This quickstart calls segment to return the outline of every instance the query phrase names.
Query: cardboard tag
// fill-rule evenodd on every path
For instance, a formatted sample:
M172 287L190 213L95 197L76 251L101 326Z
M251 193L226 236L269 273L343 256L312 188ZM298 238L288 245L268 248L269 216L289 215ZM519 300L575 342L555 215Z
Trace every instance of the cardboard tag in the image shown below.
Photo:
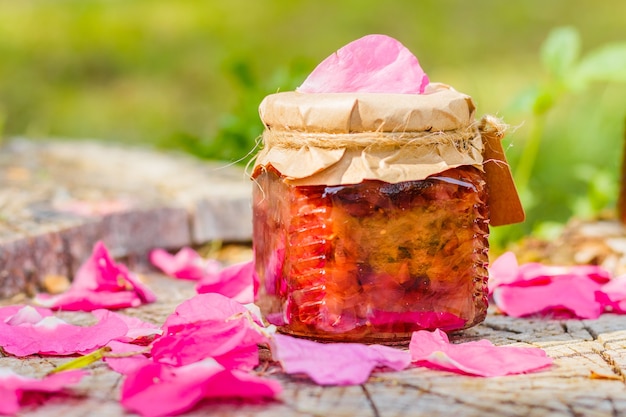
M489 191L488 204L490 212L490 226L498 226L523 222L525 218L525 213L518 195L511 171L506 159L501 142L504 136L504 129L502 124L497 118L487 115L481 119L479 128L483 140L484 148L483 156L484 160L483 165L486 174Z

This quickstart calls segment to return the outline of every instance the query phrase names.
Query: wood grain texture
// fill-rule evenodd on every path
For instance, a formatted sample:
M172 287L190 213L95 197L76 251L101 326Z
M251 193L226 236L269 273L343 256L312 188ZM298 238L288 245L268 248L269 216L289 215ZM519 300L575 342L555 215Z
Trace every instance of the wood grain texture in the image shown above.
M37 142L16 139L0 148L0 297L9 297L23 291L35 292L46 274L71 276L88 255L97 240L103 240L114 257L140 263L150 249L158 247L175 249L188 245L197 245L216 240L237 241L250 241L252 228L250 203L252 183L239 167L230 167L225 163L203 162L188 156L93 142ZM86 212L79 213L64 208L79 203Z
M204 402L184 416L256 416L273 417L296 416L370 416L374 417L413 416L613 416L626 415L626 388L624 381L626 370L626 319L622 316L606 314L595 320L516 319L491 313L483 324L451 336L454 343L486 338L499 345L536 346L543 348L556 361L551 369L530 374L492 378L479 378L419 368L396 372L375 373L364 385L348 387L319 387L304 377L283 375L266 349L262 349L260 373L283 383L284 392L277 401L252 403L234 400L224 401L214 400ZM27 408L19 415L24 417L119 416L126 414L118 402L121 377L108 369L105 363L97 363L90 366L91 375L65 397L48 399L39 408ZM148 275L143 278L159 297L159 302L122 312L160 325L177 305L194 294L193 283L155 275ZM9 367L23 375L40 376L69 359L32 357L21 359L6 356L0 358L0 367ZM89 322L89 315L85 313L63 313L63 318L78 324Z

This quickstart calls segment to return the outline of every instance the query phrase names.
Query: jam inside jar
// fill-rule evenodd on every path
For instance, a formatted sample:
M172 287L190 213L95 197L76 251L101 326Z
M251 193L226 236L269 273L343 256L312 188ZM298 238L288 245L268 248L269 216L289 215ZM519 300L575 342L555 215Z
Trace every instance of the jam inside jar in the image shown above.
M439 328L447 332L467 328L484 321L487 309L487 279L489 218L485 173L472 166L456 167L424 179L393 184L377 180L366 180L358 184L332 186L322 185L292 186L271 166L257 174L253 195L254 228L253 235L256 268L260 281L258 302L267 321L277 326L279 331L297 336L330 341L356 341L368 343L399 343L409 341L412 331Z

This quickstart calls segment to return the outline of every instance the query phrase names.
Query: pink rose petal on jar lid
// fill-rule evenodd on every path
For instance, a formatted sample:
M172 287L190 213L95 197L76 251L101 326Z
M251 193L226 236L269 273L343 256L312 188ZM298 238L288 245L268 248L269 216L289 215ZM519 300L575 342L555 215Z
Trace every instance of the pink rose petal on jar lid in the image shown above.
M450 344L447 335L440 329L433 332L425 331L418 331L413 333L409 348L413 362L419 366L462 374L486 377L490 377L533 372L550 366L552 361L542 349L510 346L495 346L490 342L486 340L456 344Z
M22 406L28 404L28 394L33 392L44 393L53 393L61 391L66 388L77 384L87 373L81 370L74 370L57 373L47 376L41 379L29 378L15 374L12 370L5 368L0 368L0 415L13 415L17 414Z
M316 383L322 385L357 385L365 382L376 367L386 367L396 370L405 369L410 363L410 355L405 351L381 345L367 345L355 343L320 343L309 340L295 338L287 335L275 334L271 345L273 358L280 362L285 372L291 374L306 374Z
M339 93L350 92L422 94L429 82L428 77L422 69L417 58L403 45L398 41L388 36L377 34L373 34L358 39L346 45L328 57L316 67L304 82L296 91L304 93Z
M33 301L39 304L54 309L60 309L72 311L90 311L101 308L115 309L129 307L136 307L145 303L150 303L156 300L155 296L134 274L130 273L124 265L115 263L105 246L102 242L97 242L89 259L84 262L76 273L70 289L64 293L56 296L51 296L47 294L38 294Z
M49 355L69 355L77 353L84 354L105 346L108 342L126 334L128 330L127 325L117 317L107 314L102 315L96 324L92 326L76 326L65 322L51 315L42 316L39 321L34 320L35 314L39 314L31 306L24 306L15 315L28 316L28 320L19 319L15 320L15 316L9 317L0 322L0 345L7 353L17 356L26 356L34 354ZM23 310L31 310L25 314Z
M144 417L155 417L176 415L192 409L204 398L272 399L281 393L281 385L276 381L264 379L242 372L233 370L226 370L214 361L204 361L177 368L155 362L147 364L128 376L123 383L121 391L121 403L127 409L137 413Z
M149 257L152 264L169 276L181 279L198 281L208 274L216 273L221 268L221 264L217 260L206 259L202 258L195 250L189 247L183 247L174 255L162 249L155 249L150 252Z

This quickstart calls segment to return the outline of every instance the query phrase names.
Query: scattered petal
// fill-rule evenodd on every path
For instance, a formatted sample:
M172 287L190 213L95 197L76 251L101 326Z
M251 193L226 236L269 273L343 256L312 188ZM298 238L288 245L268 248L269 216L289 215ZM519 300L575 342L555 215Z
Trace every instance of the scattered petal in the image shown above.
M53 312L49 309L31 306L17 305L10 305L12 306L0 307L0 322L13 326L16 326L24 324L38 324L43 318L53 316Z
M176 308L174 313L169 316L162 327L164 332L167 333L170 326L185 324L209 320L224 321L236 315L249 314L247 309L240 303L220 294L214 293L206 293L197 295L183 302Z
M441 329L431 332L423 330L414 332L409 347L412 361L419 366L469 375L489 377L532 372L548 367L553 362L542 349L536 348L505 346L495 346L487 340L483 340L458 344L450 344L447 336Z
M144 303L155 302L156 296L132 274L127 269L124 265L115 263L105 246L102 242L97 242L89 259L81 265L75 276L73 283L68 291L59 295L53 296L46 294L39 294L35 297L34 302L49 308L75 311L79 310L90 311L101 308L115 309L129 307L136 307Z
M238 302L245 304L254 302L254 261L249 261L231 265L218 271L209 272L201 279L196 288L197 293L218 293L231 298Z
M138 369L135 373L128 375L123 383L121 393L121 402L124 407L145 417L155 417L176 415L192 409L199 402L205 398L221 398L225 397L248 398L273 398L281 392L281 388L277 381L263 379L238 371L226 370L214 361L204 361L181 367L176 368L160 363L150 363Z
M169 326L166 334L155 341L151 353L154 360L176 366L180 366L212 358L228 369L238 369L251 370L259 364L258 344L267 343L266 337L258 331L258 327L249 316L239 315L225 320L207 320L190 323Z
M42 309L36 309L30 306L22 306L13 316L9 316L0 322L0 345L7 353L17 356L26 356L34 354L51 355L69 355L77 353L87 353L106 345L110 341L123 336L128 332L128 327L121 319L110 314L103 314L94 326L76 326L65 322L49 313L41 314ZM1 311L8 308L11 312L15 310L15 306L0 308L0 316L7 315Z
M417 58L405 47L398 41L388 36L375 34L366 36L349 43L328 57L314 69L297 91L305 93L330 93L353 92L384 93L422 94L429 81L427 76L422 69Z
M149 258L152 264L163 271L166 275L181 279L198 281L208 274L214 274L218 272L222 265L216 260L205 260L193 249L185 246L174 255L162 249L155 249L150 252Z
M575 276L564 276L542 285L527 286L505 285L498 287L494 290L493 296L495 303L500 310L508 315L515 317L523 317L535 314L548 315L555 317L571 317L583 319L596 319L602 314L604 307L595 294L601 289L601 284L588 278Z
M496 305L502 312L515 317L520 317L536 314L582 318L586 319L597 318L603 311L605 306L598 294L602 286L610 280L610 274L601 267L589 265L567 266L548 266L537 263L530 263L518 265L514 255L510 251L496 260L490 269L490 280L489 287Z
M126 375L133 373L138 369L153 361L146 356L149 352L149 348L133 344L116 341L112 341L107 344L107 347L111 349L104 357L104 362L113 370L121 374Z
M274 359L280 362L285 372L292 374L305 373L316 383L322 385L355 385L363 383L368 379L372 371L378 367L386 367L396 370L405 369L410 363L411 359L408 352L390 347L378 345L367 345L355 343L321 343L280 334L274 334L272 344L272 354Z
M28 394L33 392L50 393L58 392L79 382L87 373L79 370L69 371L51 375L41 379L29 378L21 376L6 368L0 368L0 414L5 415L13 415L19 412L21 406L28 403Z
M515 282L517 280L519 267L515 253L509 251L498 257L489 267L489 279L488 284L489 290L489 294L492 294L494 289L498 286Z
M149 323L137 318L118 313L117 313L102 309L92 311L92 313L95 317L101 320L108 316L113 316L118 318L126 324L128 328L127 333L123 336L115 339L122 342L144 344L150 343L157 336L162 334L162 330L156 325Z
M78 290L71 290L59 295L53 296L46 294L37 294L33 301L39 305L57 310L74 311L92 311L98 309L118 309L130 307L137 307L141 305L142 301L135 293L128 291L121 292Z
M599 293L597 294L599 301L613 313L626 314L626 276L622 276L613 279L602 286Z

